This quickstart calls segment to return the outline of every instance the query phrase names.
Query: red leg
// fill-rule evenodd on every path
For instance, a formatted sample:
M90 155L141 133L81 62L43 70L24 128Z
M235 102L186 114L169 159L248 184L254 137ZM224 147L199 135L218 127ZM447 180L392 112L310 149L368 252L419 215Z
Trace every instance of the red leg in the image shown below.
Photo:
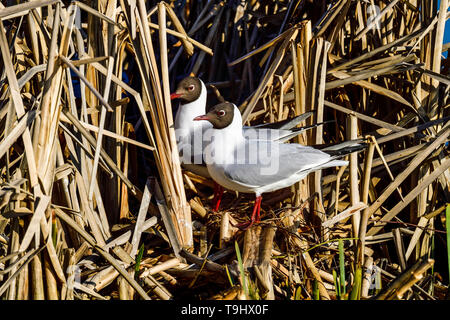
M218 195L218 186L219 186L215 181L214 184L214 191L213 206L213 211L215 207L216 207Z
M224 191L223 187L218 184L214 182L214 192L213 207L213 211L215 212L219 210L221 199Z
M257 203L257 209L256 218L255 222L260 222L260 212L261 206L262 196L258 196L257 198L256 196L255 202L255 206Z
M260 209L262 198L261 196L257 196L255 200L255 203L251 218L252 219L248 222L243 223L235 225L234 226L239 228L243 230L245 230L249 228L256 222L260 222Z

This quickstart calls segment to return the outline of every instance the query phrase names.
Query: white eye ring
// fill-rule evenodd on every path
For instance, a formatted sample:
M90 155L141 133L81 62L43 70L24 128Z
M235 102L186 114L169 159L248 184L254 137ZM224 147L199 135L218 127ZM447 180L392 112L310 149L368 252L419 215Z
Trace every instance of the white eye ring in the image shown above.
M217 115L219 116L223 116L227 113L223 110L221 110L217 112Z
M194 85L190 85L189 87L188 85L188 91L193 91L195 87Z

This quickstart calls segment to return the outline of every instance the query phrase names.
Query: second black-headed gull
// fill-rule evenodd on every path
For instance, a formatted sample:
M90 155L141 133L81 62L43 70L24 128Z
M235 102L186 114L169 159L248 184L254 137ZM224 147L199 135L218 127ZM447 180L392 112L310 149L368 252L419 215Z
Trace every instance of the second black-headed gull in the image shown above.
M207 120L213 126L213 135L210 143L205 150L205 160L209 174L216 182L225 188L245 193L255 193L256 199L250 223L247 223L246 228L250 227L254 222L258 222L260 218L260 208L263 193L275 191L292 185L305 177L310 173L324 168L348 165L347 161L335 159L344 155L334 156L335 151L325 152L311 147L293 143L287 144L274 141L266 141L246 139L243 134L241 114L232 103L225 102L214 106L207 114L195 117L194 121Z

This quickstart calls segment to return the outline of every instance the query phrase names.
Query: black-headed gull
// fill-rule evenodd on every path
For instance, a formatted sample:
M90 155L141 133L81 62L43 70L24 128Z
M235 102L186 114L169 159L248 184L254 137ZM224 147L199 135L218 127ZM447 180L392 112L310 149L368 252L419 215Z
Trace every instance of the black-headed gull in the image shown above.
M208 131L213 126L208 122L197 122L192 120L196 117L206 113L206 108L207 92L206 87L202 80L196 77L186 77L179 83L175 92L171 94L171 99L179 98L181 102L175 117L174 127L177 140L178 149L180 153L181 162L184 168L199 175L210 178L208 171L204 165L203 154L206 146L210 140L210 135ZM292 119L250 127L244 127L244 136L249 139L253 139L284 142L296 136L306 130L322 124L299 128L293 128L302 121L310 117L314 113L308 112ZM214 211L218 211L223 190L220 186L215 186L214 195Z
M348 161L336 160L338 156L334 156L335 151L325 152L311 147L293 143L287 144L274 141L266 141L246 139L243 134L241 114L232 103L226 102L214 106L207 114L195 117L194 121L207 120L213 127L213 137L211 142L205 149L205 160L209 174L216 182L225 188L245 193L253 193L257 196L250 223L245 227L247 228L259 220L261 202L263 193L275 191L292 185L305 177L311 172L325 168L348 165Z

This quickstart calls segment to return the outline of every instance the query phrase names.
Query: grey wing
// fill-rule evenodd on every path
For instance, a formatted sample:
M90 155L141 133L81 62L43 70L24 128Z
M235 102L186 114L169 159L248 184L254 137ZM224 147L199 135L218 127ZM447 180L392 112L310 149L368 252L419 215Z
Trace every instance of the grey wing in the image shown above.
M291 144L273 143L262 141L248 141L245 145L246 150L239 149L236 163L230 164L225 167L225 174L233 180L239 183L252 186L262 186L271 184L287 178L295 174L303 172L306 174L311 171L324 167L332 159L329 155L311 147L304 146L297 144Z

